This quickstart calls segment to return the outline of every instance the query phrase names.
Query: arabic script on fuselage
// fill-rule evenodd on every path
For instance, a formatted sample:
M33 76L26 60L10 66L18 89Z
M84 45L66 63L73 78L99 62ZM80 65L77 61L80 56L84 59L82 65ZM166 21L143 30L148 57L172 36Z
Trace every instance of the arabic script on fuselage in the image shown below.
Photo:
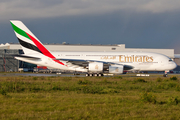
M119 57L119 62L153 62L154 61L153 56L141 55L129 55L131 56L127 55L120 55L116 56L103 56L99 59L108 60L117 60L115 59Z
M101 59L106 60L112 60L116 59L116 56L102 56Z

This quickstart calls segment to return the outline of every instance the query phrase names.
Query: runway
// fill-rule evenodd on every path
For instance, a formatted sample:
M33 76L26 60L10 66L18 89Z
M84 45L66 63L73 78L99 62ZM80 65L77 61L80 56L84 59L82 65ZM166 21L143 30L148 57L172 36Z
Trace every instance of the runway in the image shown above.
M9 76L38 76L36 77L40 76L38 77L43 76L47 77L49 76L53 76L68 77L86 77L84 73L77 75L69 74L71 73L65 74L67 73L61 74L45 73L0 73L0 76L8 77ZM161 77L164 75L161 73L156 73L158 74L153 73L149 74L140 74L130 73L128 74L124 74L114 75L115 76L130 77ZM170 73L172 74L168 74L168 76L174 76L172 75L179 76L180 76L180 74L174 74ZM114 76L112 75L108 75L106 74L102 77L109 77Z

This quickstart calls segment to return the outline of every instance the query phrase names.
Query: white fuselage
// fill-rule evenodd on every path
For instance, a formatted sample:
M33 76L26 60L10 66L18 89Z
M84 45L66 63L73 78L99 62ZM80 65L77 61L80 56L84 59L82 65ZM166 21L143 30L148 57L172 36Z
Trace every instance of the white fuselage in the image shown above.
M28 56L34 56L42 58L40 59L35 59L27 58L15 57L18 59L27 62L43 66L48 66L46 67L52 68L66 70L72 70L77 71L88 72L88 70L86 68L70 64L65 60L63 59L72 60L81 60L103 62L112 63L116 64L132 66L133 68L130 70L149 71L165 71L174 69L177 66L175 62L173 61L168 57L164 55L156 53L142 52L52 52L56 59L59 59L64 65L58 63L52 59L48 57L43 55L44 54L36 54L38 55L33 54Z

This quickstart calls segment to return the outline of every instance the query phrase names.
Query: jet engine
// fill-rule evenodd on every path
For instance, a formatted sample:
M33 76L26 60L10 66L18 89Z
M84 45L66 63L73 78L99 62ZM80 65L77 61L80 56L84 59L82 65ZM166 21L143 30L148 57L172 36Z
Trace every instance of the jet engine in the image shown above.
M89 64L89 68L88 66L90 72L103 72L103 63L97 62L90 62Z
M123 73L124 67L123 65L113 65L109 66L109 73L118 74L119 74Z
M124 70L124 66L122 65L109 65L111 66L107 65L106 65L100 62L90 62L88 66L89 73L90 72L101 73L107 71L108 73L117 74L122 74Z

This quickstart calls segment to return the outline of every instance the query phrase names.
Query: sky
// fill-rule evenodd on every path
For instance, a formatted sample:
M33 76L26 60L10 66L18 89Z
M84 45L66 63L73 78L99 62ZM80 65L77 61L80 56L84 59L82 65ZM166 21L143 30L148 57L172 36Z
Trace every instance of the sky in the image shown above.
M30 0L0 0L0 43L18 43L17 39L10 24L9 20L21 20L34 34L42 43L60 43L65 42L71 44L101 44L105 45L110 44L126 44L126 48L150 48L171 49L175 49L175 53L180 53L180 0L50 0L38 0L34 1Z

